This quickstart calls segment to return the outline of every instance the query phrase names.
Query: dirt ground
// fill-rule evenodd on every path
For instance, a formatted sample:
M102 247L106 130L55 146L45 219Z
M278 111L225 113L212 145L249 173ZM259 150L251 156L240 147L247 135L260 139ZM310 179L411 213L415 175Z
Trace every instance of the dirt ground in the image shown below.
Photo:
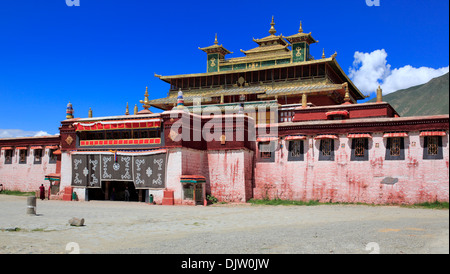
M91 202L37 201L36 216L26 215L26 197L0 195L0 253L5 254L90 253L115 254L119 253L172 254L320 254L337 253L341 254L396 253L449 253L449 211L391 206L337 205L303 206L256 206L247 204L237 205L189 206L162 206L133 202L89 201ZM81 227L70 226L68 222L72 217L85 218L85 225Z

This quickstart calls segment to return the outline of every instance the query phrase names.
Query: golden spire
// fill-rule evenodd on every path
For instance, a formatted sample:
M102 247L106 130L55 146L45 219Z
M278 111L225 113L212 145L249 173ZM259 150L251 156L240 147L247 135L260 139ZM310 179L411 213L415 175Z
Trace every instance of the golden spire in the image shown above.
M299 33L303 33L302 25L302 21L300 21L300 25L298 33L299 31Z
M272 20L270 26L271 24L271 27L269 31L270 34L273 35L277 32L276 31L274 27L275 23L274 22L274 16L272 16Z
M137 115L138 113L138 108L137 104L135 104L134 111L134 115Z
M350 102L351 98L350 100L350 96L349 93L348 88L345 93L344 100L346 102Z
M215 37L215 39L214 44L217 45L218 45L217 34L216 32Z
M323 50L322 59L326 58L324 48Z
M302 95L302 108L307 108L307 95L308 94L304 93Z
M129 107L128 102L127 102L125 115L129 115Z
M344 99L344 103L341 104L345 105L352 104L352 101L349 93L348 82L344 82L342 85L342 87L345 91Z
M93 117L93 113L91 107L88 112L88 118L92 118Z
M376 101L377 103L381 103L382 101L382 90L380 86L379 85L377 90L376 97L377 95L376 99L377 97Z
M145 98L144 100L140 100L140 103L143 104L143 108L145 109L149 109L151 106L148 99L149 96L148 91L148 87L146 87Z

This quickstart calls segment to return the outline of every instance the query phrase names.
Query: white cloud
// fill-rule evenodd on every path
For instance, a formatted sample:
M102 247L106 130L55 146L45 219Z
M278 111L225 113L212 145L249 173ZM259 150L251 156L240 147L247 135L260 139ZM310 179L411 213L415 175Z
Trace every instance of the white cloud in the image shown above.
M349 76L357 87L366 95L369 95L375 92L379 85L380 85L383 90L383 94L388 94L398 90L408 88L412 86L423 84L434 78L449 72L449 66L437 69L426 67L415 68L409 65L404 66L400 68L391 69L391 65L387 63L387 57L388 55L384 49L382 49L367 53L355 52L353 65L349 69Z
M19 129L0 129L0 138L6 138L25 137L36 137L45 136L49 136L52 135L44 131L26 131Z

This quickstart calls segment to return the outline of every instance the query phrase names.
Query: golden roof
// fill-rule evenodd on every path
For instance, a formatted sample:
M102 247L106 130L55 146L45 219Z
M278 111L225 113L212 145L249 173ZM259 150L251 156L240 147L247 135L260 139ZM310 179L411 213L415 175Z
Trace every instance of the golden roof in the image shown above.
M275 68L281 68L295 66L303 66L313 64L329 62L333 61L336 62L334 58L323 58L325 59L312 60L296 63L291 63L274 65L261 67L244 69L238 70L226 71L210 72L200 73L186 74L166 76L156 75L155 76L168 83L170 83L170 80L175 79L187 78L198 77L210 76L228 74L233 73L237 73L254 71L270 69ZM237 58L229 59L226 62L230 61ZM239 57L243 59L249 57Z
M217 37L217 33L215 36L215 38L214 45L208 46L209 47L199 48L201 47L197 48L207 53L211 53L219 51L223 51L224 55L233 53L228 50L221 45L218 45Z
M255 54L271 52L280 51L281 53L290 52L290 50L286 47L290 46L287 44L285 45L276 44L272 45L262 46L245 51L243 50L240 51L246 54L246 55L251 54Z
M250 72L254 71L265 70L275 68L285 68L299 66L309 66L307 65L326 63L342 78L343 82L348 82L349 88L354 96L357 100L364 99L365 97L354 84L344 71L342 69L335 58L335 53L332 57L296 63L292 63L280 64L268 66L261 67L261 66L238 70L221 71L215 72L200 73L179 75L167 76L156 76L164 81L168 83L175 79L192 78L201 77L222 75L235 73ZM247 57L241 57L244 58L249 58Z
M311 32L309 33L303 33L302 23L300 20L300 27L298 33L294 34L294 35L283 37L285 39L292 43L292 42L304 40L309 40L309 42L310 44L319 42L311 36Z
M271 83L259 84L241 87L235 86L231 86L227 88L223 87L189 90L184 91L184 101L187 105L191 105L195 100L199 100L203 103L219 103L221 96L239 95L246 94L256 94L259 99L269 99L278 96L300 95L304 93L312 94L321 93L334 90L339 91L344 95L344 84L335 84L326 78L322 78L320 79L300 80L288 82ZM171 92L168 97L151 100L150 99L149 104L155 107L165 109L173 107L177 101L177 95L175 92Z

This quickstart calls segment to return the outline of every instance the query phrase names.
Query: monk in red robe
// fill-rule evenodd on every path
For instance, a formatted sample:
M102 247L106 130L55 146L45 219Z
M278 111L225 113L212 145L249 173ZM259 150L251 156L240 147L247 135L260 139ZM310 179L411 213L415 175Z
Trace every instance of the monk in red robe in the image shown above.
M42 183L40 187L39 186L40 194L40 199L43 200L45 199L45 188Z

